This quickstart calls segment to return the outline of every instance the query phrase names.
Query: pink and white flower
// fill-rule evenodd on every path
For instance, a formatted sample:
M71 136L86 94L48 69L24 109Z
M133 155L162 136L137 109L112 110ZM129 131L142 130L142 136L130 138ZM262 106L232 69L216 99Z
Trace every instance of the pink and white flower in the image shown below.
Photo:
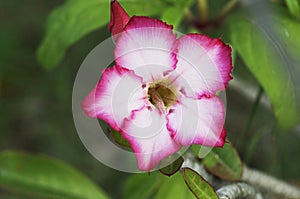
M231 59L231 48L219 39L213 39L201 34L187 34L179 38L172 32L172 26L156 19L140 16L134 16L130 18L117 1L111 1L111 20L109 28L116 42L115 57L115 65L103 71L101 79L96 86L82 102L83 111L90 117L103 119L113 128L121 133L124 138L128 140L137 159L137 163L140 170L150 171L164 158L180 150L182 146L188 146L194 144L219 147L223 146L226 133L224 127L225 110L222 101L216 96L216 92L224 90L231 79L232 64Z

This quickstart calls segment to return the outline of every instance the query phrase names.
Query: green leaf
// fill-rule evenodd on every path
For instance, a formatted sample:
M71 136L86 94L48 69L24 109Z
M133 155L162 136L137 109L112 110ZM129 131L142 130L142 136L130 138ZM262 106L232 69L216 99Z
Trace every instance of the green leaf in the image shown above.
M63 5L54 10L50 15L48 19L46 35L41 44L38 50L38 60L45 68L50 69L54 67L64 56L67 48L71 45L90 32L95 30L100 27L105 25L109 20L109 1L93 0L84 1L76 0L69 0Z
M209 183L202 178L198 173L189 168L183 168L183 172L182 174L185 182L188 187L196 197L196 198L201 199L199 198L212 199L218 199L218 197L216 193Z
M300 71L299 64L300 41L298 36L300 33L300 28L299 23L288 17L288 13L281 9L277 8L275 12L265 11L267 14L258 18L248 16L245 12L237 13L231 16L228 23L230 40L234 48L241 57L249 69L260 83L269 97L277 120L281 128L287 130L295 126L300 120L300 108L298 103L300 99L299 80ZM261 19L267 20L262 22Z
M110 133L114 141L118 144L122 146L130 148L131 147L129 142L124 138L123 137L120 133L115 130L111 128L110 129Z
M296 18L294 19L299 19L300 13L299 3L298 0L285 0L288 8L292 16Z
M191 148L192 153L197 157L201 159L205 157L212 149L213 147L204 146L198 145L194 144L196 145L192 145Z
M184 182L184 181L180 172L177 172L177 173L168 178L164 176L161 176L160 179L162 182L161 186L160 186L158 191L155 197L155 199L172 199L176 198L181 199L195 199L194 195L192 193L187 187Z
M128 179L125 185L125 189L124 198L133 199L139 199L143 198L144 199L149 198L149 196L153 194L153 193L160 185L162 181L158 179L160 178L159 173L155 172L152 172L148 174L135 174Z
M56 8L50 15L48 19L47 26L46 35L41 44L38 50L38 60L45 68L50 69L56 66L63 58L66 52L67 48L89 33L107 24L110 18L109 14L110 8L110 3L106 0L89 0L85 1L79 0L69 0L60 7ZM130 15L155 15L161 13L165 6L162 1L134 0L129 1L120 1L120 3L128 13Z
M169 176L170 176L177 172L181 167L184 161L184 159L180 156L173 162L170 163L170 161L173 161L175 157L173 156L175 155L172 155L168 157L163 160L162 161L162 165L168 165L159 170L162 174Z
M194 196L186 186L179 171L170 177L165 177L167 176L162 175L158 172L152 172L148 174L136 174L128 179L125 185L125 191L124 198L137 199L142 199L140 198L146 199L150 198L161 199L168 199L179 198L192 199L196 198Z
M225 145L221 148L213 148L211 152L206 156L204 158L202 163L207 169L208 170L215 175L225 180L231 181L235 181L240 180L241 177L243 172L243 168L241 160L235 148L229 143L225 143Z
M178 27L180 24L184 15L184 12L185 8L189 7L194 1L192 0L184 0L186 1L181 1L177 2L173 5L165 9L163 13L162 12L161 20L173 26L175 30L178 30Z
M22 153L10 151L0 153L0 186L17 191L42 197L48 197L58 199L106 199L108 198L105 193L101 190L89 179L74 168L58 160L53 159L43 155L30 155Z
M165 10L162 15L161 20L171 25L173 25L174 29L177 30L180 23L183 17L184 13L183 9L179 7L175 6L177 7L170 7ZM177 14L174 14L175 13Z

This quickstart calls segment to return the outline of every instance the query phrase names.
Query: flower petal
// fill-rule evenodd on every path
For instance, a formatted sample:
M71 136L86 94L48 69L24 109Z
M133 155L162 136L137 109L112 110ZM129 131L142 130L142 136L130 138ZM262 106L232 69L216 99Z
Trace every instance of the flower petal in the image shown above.
M231 52L231 48L219 39L213 39L207 36L199 34L188 34L181 37L178 41L178 46L177 57L178 61L177 66L174 72L170 74L169 78L174 81L175 84L179 86L181 91L186 95L195 98L200 98L203 96L213 96L217 91L224 90L227 86L229 81L232 79L230 75L232 69Z
M223 146L225 139L225 135L226 133L223 127L224 127L225 113L223 104L221 100L217 97L207 98L203 97L203 98L197 100L192 98L182 97L179 103L176 104L167 116L168 123L167 124L168 129L172 132L172 136L174 140L182 145L187 146L194 144L199 144L207 146Z
M147 17L134 16L130 20L125 28L125 30L120 37L116 45L115 54L116 64L131 70L134 70L136 74L142 77L145 82L151 82L163 76L165 72L174 69L177 61L174 52L174 44L176 41L176 35L172 33L172 26L168 25L160 20L154 19Z
M117 40L120 35L119 33L121 33L124 29L126 25L130 19L129 15L126 12L118 2L117 0L112 0L111 3L111 13L110 17L109 30L112 34L114 36L114 40Z
M88 94L82 102L81 104L83 111L84 109L85 114L92 118L96 118L97 117L96 106L95 100L97 84L94 89Z
M141 78L137 76L132 71L119 67L115 66L104 70L102 76L95 89L93 89L89 95L83 100L82 107L88 116L100 118L107 122L110 126L117 130L120 130L120 128L123 124L125 118L130 116L131 112L134 110L142 108L147 102L147 94L143 87Z
M130 118L125 120L124 125L125 123L122 133L124 137L130 142L132 149L137 159L137 163L140 170L149 171L155 167L161 160L170 155L178 151L182 146L173 141L171 137L169 132L166 127L166 120L165 115L161 114L155 109L151 109L148 107L144 107L142 110L134 111Z

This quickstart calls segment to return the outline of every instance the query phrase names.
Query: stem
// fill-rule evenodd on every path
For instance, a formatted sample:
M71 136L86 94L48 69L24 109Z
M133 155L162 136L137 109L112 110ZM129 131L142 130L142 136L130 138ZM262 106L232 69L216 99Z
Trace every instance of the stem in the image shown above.
M221 19L225 16L235 7L238 2L238 0L230 0L223 8L220 12L217 18L217 19Z
M245 183L239 183L228 185L226 181L216 181L216 179L204 169L204 166L191 154L187 153L184 158L185 160L183 167L188 167L196 171L210 183L215 187L222 187L217 190L217 194L219 195L220 199L229 199L244 198L263 199L262 195L255 189L250 185L260 188L272 193L282 196L284 196L279 198L300 199L300 189L287 183L276 178L268 175L262 172L252 169L251 169L244 165L243 170L243 174L241 178L242 181L247 182ZM252 185L245 184L247 183L251 184Z
M245 183L239 183L228 185L228 182L217 179L214 178L213 175L207 172L204 167L195 156L190 153L186 153L184 157L184 162L182 166L183 167L187 167L192 169L198 173L200 175L207 181L215 188L221 187L217 190L217 193L220 199L235 199L239 198L256 199L263 199L262 195L253 187L252 186Z
M192 13L189 8L185 8L184 11L184 18L188 23L193 24L194 24L194 18Z
M245 166L244 165L244 170L242 178L242 180L266 190L285 197L287 198L294 199L300 199L300 191L298 188L288 184L273 177L256 170L251 169Z
M0 105L1 105L2 91L2 78L1 74L3 73L0 73Z
M208 7L207 0L198 0L198 10L200 22L201 24L205 24L208 20Z
M240 142L244 145L243 143L244 143L245 138L247 135L252 125L254 118L255 115L261 99L263 92L263 88L260 86L256 96L255 101L252 107L250 115L244 131L241 135L241 136L240 140L243 142Z
M261 87L260 86L254 103L250 114L249 119L246 126L244 133L244 134L248 134L249 131L254 119L254 117L256 113L259 103L263 93L263 88Z
M254 133L251 137L250 141L248 143L247 149L246 149L244 157L244 162L247 164L249 164L252 158L256 148L258 141L266 134L271 132L273 128L273 126L271 127L267 126L263 126L263 127L257 130Z
M221 188L216 191L218 196L219 196L219 199L229 199L246 198L259 199L263 199L262 195L260 193L259 194L255 188L245 183L236 183L234 184L233 184L221 187Z

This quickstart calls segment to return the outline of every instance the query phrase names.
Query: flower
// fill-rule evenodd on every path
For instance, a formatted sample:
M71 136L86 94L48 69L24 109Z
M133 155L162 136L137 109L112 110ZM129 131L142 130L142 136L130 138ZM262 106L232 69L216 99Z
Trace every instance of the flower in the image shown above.
M136 157L139 170L149 171L155 167L162 159L180 150L182 146L188 146L194 144L219 147L223 146L226 134L224 127L225 112L223 102L216 96L217 92L225 89L231 79L232 64L231 59L231 48L219 39L213 39L201 34L188 34L177 38L172 30L172 26L167 24L160 20L142 16L129 16L116 0L111 2L111 19L109 27L116 41L115 56L115 65L104 70L98 84L82 102L82 108L89 117L100 118L107 122L110 126L121 133L124 138L128 140Z

